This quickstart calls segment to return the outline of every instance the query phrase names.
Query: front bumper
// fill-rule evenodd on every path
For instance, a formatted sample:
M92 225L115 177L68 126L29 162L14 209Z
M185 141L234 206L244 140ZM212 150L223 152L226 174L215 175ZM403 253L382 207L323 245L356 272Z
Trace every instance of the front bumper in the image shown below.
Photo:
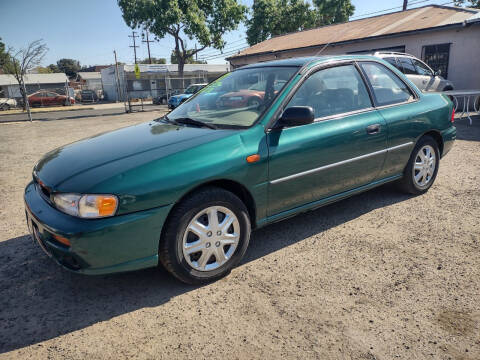
M162 227L172 205L101 219L81 219L62 213L49 204L38 192L35 185L32 181L26 188L24 195L27 223L33 237L46 253L62 266L72 271L85 274L104 274L128 271L157 266L158 262L158 246ZM70 248L54 239L54 234L67 238L71 244Z

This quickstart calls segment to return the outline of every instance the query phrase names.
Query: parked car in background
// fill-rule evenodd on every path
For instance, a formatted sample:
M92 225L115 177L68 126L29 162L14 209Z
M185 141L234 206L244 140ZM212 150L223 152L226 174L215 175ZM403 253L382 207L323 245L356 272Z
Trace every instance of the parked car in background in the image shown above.
M438 92L452 90L454 89L452 82L443 78L440 71L435 72L425 63L412 55L404 53L392 52L375 52L374 56L381 58L394 66L403 73L422 91L427 91Z
M76 103L74 97L68 97L64 95L61 95L52 91L44 90L42 91L38 91L28 96L29 105L33 107L46 106L54 106L52 105L62 106Z
M263 80L252 85L246 89L243 89L239 91L226 93L218 99L217 103L217 107L222 108L232 108L249 106L255 108L259 107L262 103L264 101L266 80ZM283 87L286 82L285 80L277 80L273 82L274 95Z
M13 108L17 107L17 102L15 99L9 98L0 98L0 111L3 110L9 110Z
M167 94L165 93L161 95L153 98L152 101L153 104L158 105L166 105L168 100L167 99ZM172 97L171 96L180 94L180 90L173 90L169 93L168 97Z
M177 107L182 103L199 91L209 84L205 83L201 83L199 84L193 84L189 85L185 91L181 94L175 95L170 97L168 101L168 106L171 110Z
M92 90L82 90L80 94L82 103L90 102L91 103L98 102L98 96L96 92Z
M224 277L243 257L248 247L251 230L270 224L394 181L405 192L417 195L425 194L435 181L440 161L452 148L456 136L453 105L446 95L435 93L423 93L410 81L385 61L371 56L324 56L309 58L295 58L249 65L222 76L164 117L82 140L47 153L34 167L31 181L25 189L26 220L33 238L44 251L61 265L72 271L87 274L101 274L134 270L162 265L177 278L187 283L200 284ZM263 101L256 109L249 106L217 109L204 109L205 97L222 96L221 87L235 93L252 89L250 79L257 79L256 91L264 93ZM432 196L415 202L430 201ZM275 81L282 86L275 90Z

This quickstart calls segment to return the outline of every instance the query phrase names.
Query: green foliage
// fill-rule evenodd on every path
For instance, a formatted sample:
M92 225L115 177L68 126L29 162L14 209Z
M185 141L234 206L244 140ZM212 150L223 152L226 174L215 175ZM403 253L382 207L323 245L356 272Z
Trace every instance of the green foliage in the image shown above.
M159 39L169 35L175 39L175 51L179 66L179 72L183 73L183 66L189 56L208 47L222 49L225 44L223 36L227 31L235 30L240 22L244 20L247 9L244 5L239 4L236 0L118 0L118 4L122 12L126 24L132 28L140 28L147 29ZM187 39L196 41L200 46L197 50L188 50Z
M246 21L247 29L247 42L252 45L270 38L269 37L335 23L348 21L349 16L353 15L354 7L349 0L313 0L313 5L307 0L255 0L252 9L252 17Z
M181 54L185 56L184 57L185 64L206 64L206 61L196 60L194 58L194 50L186 50L185 54ZM178 64L179 62L175 51L172 51L170 59L171 64Z
M40 75L41 74L53 73L52 69L48 67L46 67L39 66L37 67L37 71Z
M76 77L77 73L77 72L81 70L80 62L76 60L64 58L57 61L57 67L59 70L59 72L63 72L70 78Z
M154 64L166 64L166 59L164 58L159 58L151 57L151 63ZM149 64L150 62L148 57L146 58L137 62L140 64Z
M1 37L0 40L0 69L3 69L3 66L9 61L10 57L6 49L6 48L5 44L1 41Z
M61 72L59 68L56 64L51 64L46 67L50 70L51 73L57 73Z
M480 0L468 0L468 3L467 0L456 0L455 3L456 6L465 6L471 8L480 8Z

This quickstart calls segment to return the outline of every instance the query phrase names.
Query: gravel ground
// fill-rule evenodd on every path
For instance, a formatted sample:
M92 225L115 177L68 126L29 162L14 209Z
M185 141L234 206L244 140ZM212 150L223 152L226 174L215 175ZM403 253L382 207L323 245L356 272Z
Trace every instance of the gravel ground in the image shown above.
M6 124L0 125L0 260L0 358L58 359L189 358L250 359L254 358L347 359L480 359L480 224L480 118L473 127L457 121L459 133L454 149L442 160L436 183L426 195L418 197L402 195L391 186L384 186L332 205L261 229L254 233L244 261L227 278L203 287L188 286L175 281L163 269L152 269L131 273L97 277L87 277L69 273L56 266L28 237L24 217L22 193L31 176L31 169L42 154L60 145L97 133L153 119L155 112L88 119Z

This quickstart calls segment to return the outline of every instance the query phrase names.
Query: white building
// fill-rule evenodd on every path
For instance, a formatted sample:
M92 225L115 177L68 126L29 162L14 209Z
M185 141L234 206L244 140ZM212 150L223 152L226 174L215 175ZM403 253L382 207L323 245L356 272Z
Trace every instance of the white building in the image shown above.
M316 55L320 50L322 55L365 53L377 51L393 51L409 53L423 60L435 70L441 70L441 75L452 81L456 89L480 89L480 9L474 9L435 5L430 5L409 10L391 13L363 19L277 36L254 45L228 58L233 67L237 67L258 62L295 57Z
M82 85L82 89L97 91L98 90L102 90L102 83L101 72L78 72L77 75L77 81L81 83Z
M151 98L175 91L182 91L189 85L193 83L207 83L230 70L230 65L196 64L185 64L183 78L178 77L178 64L138 64L140 71L140 75L137 79L135 72L135 65L118 65L118 81L116 73L115 65L101 70L101 76L104 94L107 100L114 101L123 101L127 96L130 98Z
M49 90L63 89L64 93L66 84L69 81L65 73L49 73L47 74L26 74L24 77L25 86L28 94L30 94L41 89L51 89ZM21 95L18 82L13 75L4 74L0 74L0 97L17 98L21 98Z

